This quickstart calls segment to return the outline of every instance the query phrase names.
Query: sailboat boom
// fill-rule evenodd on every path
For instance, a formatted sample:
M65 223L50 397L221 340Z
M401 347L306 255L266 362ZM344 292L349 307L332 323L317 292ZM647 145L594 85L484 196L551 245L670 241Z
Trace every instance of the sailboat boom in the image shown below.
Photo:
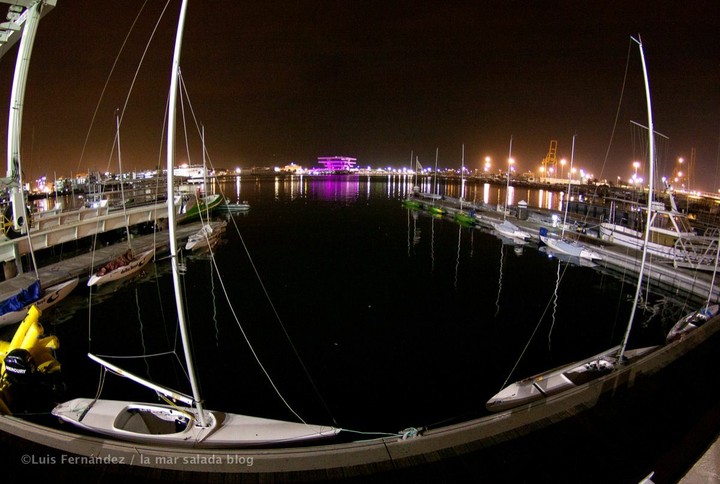
M181 401L189 405L193 405L195 402L192 397L176 391L151 382L118 367L93 354L88 353L88 357L105 368L123 377L142 385L166 396L171 399Z

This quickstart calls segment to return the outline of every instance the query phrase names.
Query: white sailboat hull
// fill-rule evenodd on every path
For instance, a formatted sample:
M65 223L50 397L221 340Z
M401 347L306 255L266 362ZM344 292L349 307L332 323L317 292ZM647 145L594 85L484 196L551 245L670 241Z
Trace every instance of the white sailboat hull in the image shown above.
M522 230L518 227L512 223L506 220L501 223L492 223L492 225L496 231L502 235L512 239L517 239L522 241L526 241L531 239L532 237L530 233Z
M77 285L79 281L77 278L52 286L43 291L43 296L39 299L19 310L6 313L0 316L0 327L18 323L24 319L28 313L30 307L34 304L41 312L56 304L66 297Z
M89 431L117 439L147 444L201 448L224 448L266 446L316 440L333 437L340 431L333 427L281 421L221 412L205 411L206 427L201 427L197 419L197 411L192 408L143 403L135 403L111 400L95 400L88 398L79 398L57 405L51 413L63 421Z
M549 396L562 392L593 380L613 371L617 362L616 357L621 346L617 346L584 360L579 361L524 379L507 386L491 398L486 404L486 408L493 412L504 411L540 400ZM655 346L628 351L624 354L628 360L636 359L649 353L659 347Z
M545 236L540 236L541 240L551 249L558 252L575 257L592 261L595 260L601 260L602 258L597 252L585 246L567 241L562 239L557 239Z
M185 248L187 250L196 250L208 247L212 245L219 239L221 232L225 229L225 225L221 225L214 230L210 224L205 224L198 232L189 236Z
M682 339L689 333L701 326L716 316L717 316L720 311L720 306L717 304L713 304L702 308L687 315L680 319L670 330L666 338L666 343L670 343Z
M154 249L152 249L142 253L136 257L128 264L101 275L95 274L89 278L87 286L101 285L128 277L136 273L145 267L150 261L154 253Z

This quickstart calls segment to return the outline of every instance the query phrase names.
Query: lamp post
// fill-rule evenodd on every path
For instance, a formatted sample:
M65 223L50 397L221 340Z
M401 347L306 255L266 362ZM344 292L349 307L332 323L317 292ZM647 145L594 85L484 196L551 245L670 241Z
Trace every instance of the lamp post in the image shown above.
M563 157L560 161L561 169L561 177L559 178L564 178L564 167L567 162L568 161L564 158Z
M684 157L679 157L678 160L677 176L680 184L680 187L684 189L684 184L682 181L683 173L682 169L684 161Z

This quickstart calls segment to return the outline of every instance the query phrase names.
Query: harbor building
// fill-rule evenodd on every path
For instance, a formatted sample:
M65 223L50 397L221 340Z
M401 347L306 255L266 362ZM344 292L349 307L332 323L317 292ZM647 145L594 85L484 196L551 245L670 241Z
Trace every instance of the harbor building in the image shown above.
M351 170L355 168L356 162L356 158L336 156L330 157L318 157L318 164L323 165L323 170L330 172L346 172Z

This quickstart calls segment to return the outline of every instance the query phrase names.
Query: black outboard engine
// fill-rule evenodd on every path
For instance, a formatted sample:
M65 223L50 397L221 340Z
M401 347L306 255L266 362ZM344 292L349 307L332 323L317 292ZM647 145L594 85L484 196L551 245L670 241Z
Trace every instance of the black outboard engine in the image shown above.
M18 348L9 352L4 359L6 376L9 381L14 384L25 384L32 383L35 379L37 367L30 352L24 349Z

